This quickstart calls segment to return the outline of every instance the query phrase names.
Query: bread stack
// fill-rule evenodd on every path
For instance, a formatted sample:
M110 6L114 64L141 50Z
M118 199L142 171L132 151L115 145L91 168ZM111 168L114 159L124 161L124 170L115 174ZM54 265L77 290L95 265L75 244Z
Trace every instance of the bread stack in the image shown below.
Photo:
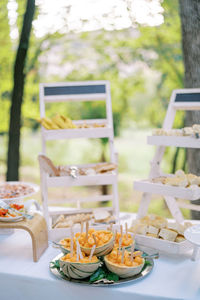
M59 176L70 176L71 174L71 167L69 166L60 166L56 167L53 163L47 156L43 155L39 155L38 157L39 163L41 167L50 177ZM116 168L117 170L117 165L112 163L100 163L90 167L81 168L76 167L78 176L83 175L92 175L101 174L114 171Z
M180 187L193 188L198 188L200 185L200 177L190 173L189 174L185 174L183 170L180 170L176 171L175 175L170 177L160 176L162 177L153 178L152 181L154 183L161 183L167 185Z
M163 217L162 217L155 215L148 215L138 220L134 220L130 229L128 230L136 234L139 234L151 237L165 240L173 242L181 242L185 240L184 233L184 232L188 227L192 226L192 223L188 222L184 222L184 224L180 224L176 222L169 222Z
M54 221L53 222L52 228L66 228L70 227L75 224L88 221L92 219L93 216L92 213L80 213L82 214L66 215L68 216L63 215L63 214L58 216L56 220Z
M158 128L153 130L152 135L161 136L193 136L198 138L200 134L200 124L195 124L191 127L185 127L181 129L172 129L166 130L162 128Z

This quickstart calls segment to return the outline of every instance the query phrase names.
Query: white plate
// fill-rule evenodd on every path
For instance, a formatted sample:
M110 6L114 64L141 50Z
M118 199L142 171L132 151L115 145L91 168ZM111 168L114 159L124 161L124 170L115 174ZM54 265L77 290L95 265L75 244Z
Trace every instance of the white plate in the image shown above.
M39 186L35 184L27 182L13 181L7 181L9 182L4 182L0 184L0 187L4 185L4 184L8 184L13 185L13 184L20 185L24 185L28 187L28 188L32 188L33 190L34 191L27 194L21 196L10 198L1 198L0 196L0 200L6 201L17 200L22 199L28 197L30 197L39 191Z
M21 221L23 218L23 216L18 216L14 217L7 217L9 218L4 217L0 217L0 222L14 222Z
M200 246L200 224L196 225L195 225L188 228L186 230L184 233L185 238L190 242L198 246Z

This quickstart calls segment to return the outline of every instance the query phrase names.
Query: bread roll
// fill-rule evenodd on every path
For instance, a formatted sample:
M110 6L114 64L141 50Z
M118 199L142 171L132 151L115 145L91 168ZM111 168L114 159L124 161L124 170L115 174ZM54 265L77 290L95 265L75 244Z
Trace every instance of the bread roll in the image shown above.
M59 176L59 172L58 170L52 162L47 156L43 155L38 155L38 158L41 169L43 169L47 174L48 172L49 176Z

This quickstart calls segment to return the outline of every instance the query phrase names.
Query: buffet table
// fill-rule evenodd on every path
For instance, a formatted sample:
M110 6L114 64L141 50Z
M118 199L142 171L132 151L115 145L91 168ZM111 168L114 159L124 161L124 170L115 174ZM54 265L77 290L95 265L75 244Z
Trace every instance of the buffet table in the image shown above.
M72 283L56 278L49 270L49 263L56 255L60 253L60 250L55 248L50 244L48 248L37 263L32 262L32 256L31 239L27 232L21 230L17 230L11 235L0 235L0 300L7 300L13 299L17 300L48 299L48 300L63 299L76 300L80 299L84 300L121 299L131 300L162 299L200 299L200 261L192 261L186 256L178 257L168 256L162 254L158 260L155 260L155 264L151 273L146 277L140 280L131 283L127 283L116 286L97 287L91 286L85 286Z

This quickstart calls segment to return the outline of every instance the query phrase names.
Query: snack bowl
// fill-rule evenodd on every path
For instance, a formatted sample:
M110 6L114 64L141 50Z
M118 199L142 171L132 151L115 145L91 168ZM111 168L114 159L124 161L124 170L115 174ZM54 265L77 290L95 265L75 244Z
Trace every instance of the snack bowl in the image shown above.
M60 267L64 274L69 278L78 279L82 279L86 278L90 276L100 267L102 263L97 259L95 260L92 258L91 262L83 263L85 262L67 261L63 260L64 257L61 257L59 261Z
M104 261L108 270L116 274L120 277L122 278L126 278L134 276L140 273L141 272L145 262L145 260L146 259L142 258L142 263L136 266L128 266L117 264L113 262L108 259L108 256L105 256L104 259Z
M67 254L70 253L70 243L71 239L70 238L67 238L60 240L58 246L59 244L60 250L61 250L63 254ZM65 245L66 243L66 247Z
M100 246L98 246L95 248L94 255L99 256L104 256L111 252L114 246L114 237L112 232L110 232L112 235L109 241L104 244ZM83 252L88 255L90 255L91 249L91 247L86 247L80 244L81 250Z

